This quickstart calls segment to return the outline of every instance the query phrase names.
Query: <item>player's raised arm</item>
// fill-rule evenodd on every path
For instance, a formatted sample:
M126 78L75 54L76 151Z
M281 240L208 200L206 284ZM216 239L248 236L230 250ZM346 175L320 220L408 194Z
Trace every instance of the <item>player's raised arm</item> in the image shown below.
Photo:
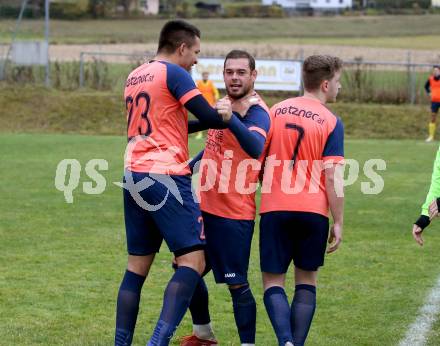
M229 128L238 140L243 150L250 156L255 159L259 158L263 151L270 125L270 119L268 113L261 106L257 105L250 108L243 119L239 119L234 113L229 124Z
M189 120L188 123L188 133L190 134L205 130L209 128L198 120Z
M258 104L261 100L258 95L255 94L240 100L239 102L234 102L232 105L232 110L235 115L240 118L245 117L251 107ZM221 129L227 128L229 126L224 123L220 125L214 123L214 126L210 126L210 121L190 120L188 123L188 134L194 133L212 128ZM200 102L192 102L192 105L188 105L191 107L196 107L202 109L206 109L206 105L200 104L196 105ZM226 113L227 119L230 119L228 114ZM219 111L216 106L217 113ZM225 102L227 98L226 96ZM264 140L263 143L264 146Z
M212 108L202 95L197 95L188 101L184 104L185 108L191 112L198 120L188 122L188 132L192 133L204 130L211 128L218 129L222 129L227 128L227 123L231 117L232 113L232 109L225 106L221 111L223 112L224 116L219 113L220 109Z
M189 73L186 70L179 66L174 64L167 64L167 87L173 96L189 111L200 121L200 126L205 127L201 129L214 128L226 128L224 121L228 121L231 117L232 111L231 107L223 109L221 114L220 110L213 108L206 100L197 88ZM195 124L193 122L191 130L195 132Z

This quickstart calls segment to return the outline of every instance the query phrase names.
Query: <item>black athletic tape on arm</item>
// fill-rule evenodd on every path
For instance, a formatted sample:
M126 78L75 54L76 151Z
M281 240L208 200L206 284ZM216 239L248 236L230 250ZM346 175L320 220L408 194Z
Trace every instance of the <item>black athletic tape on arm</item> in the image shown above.
M428 216L424 215L420 215L420 216L416 222L414 223L423 230L424 229L430 224L430 220Z

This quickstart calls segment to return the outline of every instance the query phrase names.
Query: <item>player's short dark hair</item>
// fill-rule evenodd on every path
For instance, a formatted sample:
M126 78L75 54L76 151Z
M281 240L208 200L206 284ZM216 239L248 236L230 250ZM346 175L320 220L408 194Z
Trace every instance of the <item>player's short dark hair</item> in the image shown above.
M229 59L238 59L243 58L248 59L250 70L253 71L255 70L255 60L253 56L249 53L245 51L241 50L232 50L226 55L224 63L224 67L226 65L226 61Z
M337 57L326 55L313 55L306 58L303 64L302 72L304 87L305 90L310 91L314 91L318 89L323 81L332 79L337 71L341 70L343 63L341 59Z
M158 48L158 52L164 52L170 54L175 52L178 47L183 43L184 43L190 47L194 44L196 36L200 38L201 34L199 29L193 25L189 23L182 20L171 20L166 23L163 27L160 33Z
M437 68L440 69L440 65L433 65L433 68Z

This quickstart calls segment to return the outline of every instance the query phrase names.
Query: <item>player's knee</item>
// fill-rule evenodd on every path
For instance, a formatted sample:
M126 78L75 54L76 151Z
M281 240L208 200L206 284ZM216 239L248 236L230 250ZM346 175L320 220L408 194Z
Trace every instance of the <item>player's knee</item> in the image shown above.
M254 297L251 290L249 286L249 284L245 284L241 285L233 285L239 287L235 288L230 288L233 286L229 286L230 293L233 300L233 305L244 306L252 305L256 304Z
M155 254L150 254L152 255L142 256L137 256L129 255L128 258L127 269L130 271L142 276L147 276L149 272L149 270L154 259Z
M249 286L249 284L247 283L242 283L244 284L240 284L228 285L229 290L233 290L238 289L242 287Z
M317 284L317 276L318 272L316 271L311 271L300 269L302 268L295 267L295 283L298 284L306 284L314 286L318 285Z
M263 285L264 291L272 287L277 286L284 288L285 284L285 274L276 274L264 272L262 273Z
M197 270L202 277L206 276L211 270L212 268L207 261L205 264L204 268L201 273L199 272L201 271ZM176 260L177 259L173 259L171 266L174 271L178 269L179 266ZM192 265L188 265L188 263L186 266L190 267L194 269ZM185 266L185 264L180 264L180 266L184 265Z
M191 268L196 271L201 275L204 273L206 265L204 254L204 250L196 250L198 251L193 251L189 253L176 257L177 264L179 267L184 266Z

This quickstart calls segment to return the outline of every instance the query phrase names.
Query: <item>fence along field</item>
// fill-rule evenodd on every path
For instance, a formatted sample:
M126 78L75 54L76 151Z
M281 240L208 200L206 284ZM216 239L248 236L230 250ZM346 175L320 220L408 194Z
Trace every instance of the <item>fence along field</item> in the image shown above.
M275 19L271 18L191 19L202 30L202 51L205 56L223 56L231 49L239 47L247 50L258 58L301 59L308 55L318 53L337 54L346 61L369 61L377 64L348 64L344 79L346 90L341 96L345 101L391 103L427 103L422 86L430 72L430 66L440 60L440 56L433 46L436 35L440 33L437 15L412 15L408 16L389 16L294 18ZM83 77L84 86L102 90L120 90L124 79L131 69L142 61L141 55L148 51L151 55L155 51L158 33L165 20L147 19L143 20L85 20L77 22L53 20L51 24L51 42L58 44L51 47L52 65L53 87L72 90L79 86L79 68L76 62L82 51L134 54L126 59L95 54L85 66ZM8 82L40 82L42 73L39 68L34 69L10 65L8 71ZM38 20L24 20L18 33L18 38L38 38L42 36L43 23ZM8 32L15 22L3 19L0 23L0 42L8 43L10 39ZM391 67L389 63L410 63L418 65ZM58 45L65 43L79 43L96 44L86 46ZM396 43L401 43L401 49L388 49L396 47ZM109 43L126 43L121 45L106 45ZM351 47L343 44L356 45Z
M342 79L343 88L339 100L349 102L364 102L400 104L405 103L427 104L429 100L424 89L424 85L432 69L430 64L393 63L385 62L365 62L361 59L346 62ZM147 59L142 54L130 55L122 55L118 53L109 53L103 54L89 53L79 62L55 62L51 64L51 78L53 87L64 90L75 90L81 87L85 87L100 90L108 90L117 91L122 90L127 75L134 68ZM19 66L8 63L6 71L5 78L8 83L44 83L44 67ZM111 56L119 60L124 60L129 63L111 63Z

